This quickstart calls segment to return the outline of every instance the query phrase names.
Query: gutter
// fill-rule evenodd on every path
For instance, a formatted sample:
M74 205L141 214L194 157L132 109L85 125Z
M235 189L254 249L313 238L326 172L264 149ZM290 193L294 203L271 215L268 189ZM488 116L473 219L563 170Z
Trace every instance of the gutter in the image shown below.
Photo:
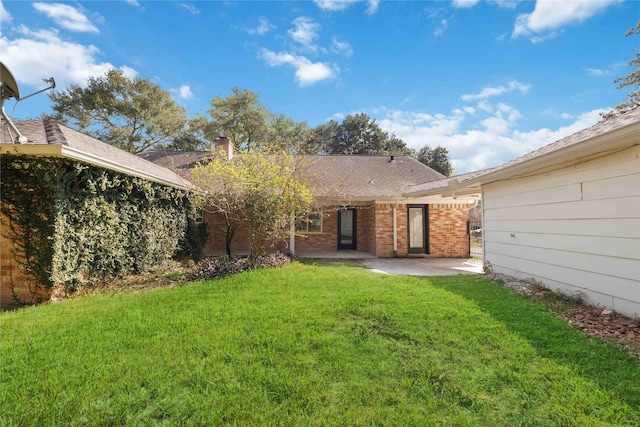
M494 182L540 174L553 171L571 164L578 164L618 151L640 145L640 122L634 122L625 126L587 138L569 145L511 165L506 163L477 176L464 181L452 180L445 186L422 191L408 192L404 196L420 197L454 192L461 195L465 193L481 193L481 187L474 191L469 187L477 187Z
M184 190L189 190L192 186L190 182L181 178L175 181L171 180L152 174L142 172L105 159L67 146L47 144L24 144L18 145L0 144L0 153L55 157L66 158L90 164L99 167L132 176L144 179L164 185Z

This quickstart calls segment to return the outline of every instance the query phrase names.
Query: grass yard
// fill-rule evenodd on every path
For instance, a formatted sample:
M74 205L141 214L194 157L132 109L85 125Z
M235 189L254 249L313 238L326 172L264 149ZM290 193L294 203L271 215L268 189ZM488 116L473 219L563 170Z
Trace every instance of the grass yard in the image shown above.
M144 425L350 425L519 426L567 426L640 425L640 362L618 349L586 336L539 305L475 276L425 278L384 276L351 265L312 265L296 263L280 269L256 271L172 288L89 297L0 314L0 426Z

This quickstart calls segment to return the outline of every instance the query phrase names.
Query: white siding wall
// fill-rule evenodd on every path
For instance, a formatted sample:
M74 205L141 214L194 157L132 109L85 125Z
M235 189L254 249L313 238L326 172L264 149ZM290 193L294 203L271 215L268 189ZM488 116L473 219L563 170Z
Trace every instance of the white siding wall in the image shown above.
M590 303L604 306L635 317L640 317L640 146L628 150L549 173L488 184L483 189L485 259L491 263L493 271L523 278L534 278L541 281L549 288L571 294L578 292Z

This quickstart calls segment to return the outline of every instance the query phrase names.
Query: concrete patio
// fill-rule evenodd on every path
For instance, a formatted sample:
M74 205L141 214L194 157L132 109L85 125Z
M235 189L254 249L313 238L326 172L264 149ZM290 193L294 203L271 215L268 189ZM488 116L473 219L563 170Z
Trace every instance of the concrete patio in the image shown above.
M462 274L483 274L482 261L478 259L456 258L432 258L428 256L422 256L395 258L377 258L369 253L357 251L344 251L334 251L312 252L300 251L296 254L301 258L348 260L353 261L373 271L384 274L422 276L440 276Z

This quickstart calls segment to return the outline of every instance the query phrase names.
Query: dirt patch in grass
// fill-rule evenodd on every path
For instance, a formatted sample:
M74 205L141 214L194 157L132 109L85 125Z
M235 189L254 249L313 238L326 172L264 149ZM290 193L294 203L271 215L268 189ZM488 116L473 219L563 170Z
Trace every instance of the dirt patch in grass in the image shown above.
M71 295L66 294L63 287L53 287L52 292L51 301L53 302L66 299L72 297L79 297L96 293L108 293L133 292L162 287L173 287L185 283L184 279L186 275L193 267L193 262L188 262L168 261L163 265L154 267L150 271L136 275L129 276L119 279L84 287Z
M584 304L578 296L567 296L553 291L532 280L521 280L501 274L492 273L485 276L485 277L519 294L527 296L537 302L547 306L570 323L591 336L597 337L616 345L620 346L636 357L640 359L640 319L636 319L599 307Z

